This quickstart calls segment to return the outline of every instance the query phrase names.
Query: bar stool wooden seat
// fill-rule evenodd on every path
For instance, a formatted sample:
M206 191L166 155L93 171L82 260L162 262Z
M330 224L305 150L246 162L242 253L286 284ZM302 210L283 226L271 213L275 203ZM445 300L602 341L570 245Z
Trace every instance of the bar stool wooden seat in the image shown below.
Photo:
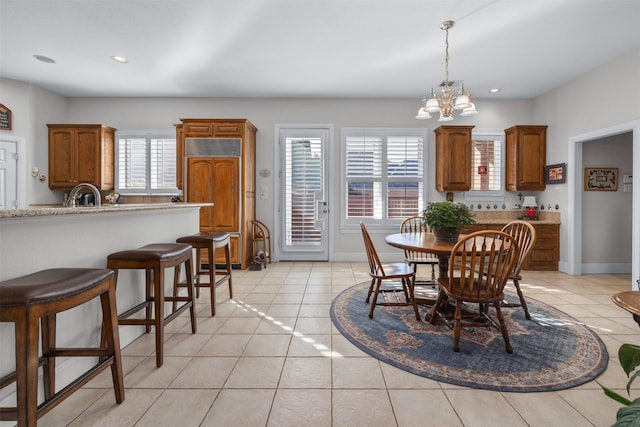
M164 326L188 309L190 310L191 325L192 333L196 333L197 329L195 310L195 302L193 289L191 255L192 249L191 245L176 243L159 243L147 245L137 249L120 251L107 256L107 267L116 271L116 276L119 269L142 269L146 270L145 290L146 296L144 301L118 316L118 324L123 325L145 325L147 334L151 330L151 326L155 326L156 342L156 364L159 368L163 363ZM177 296L175 285L173 295L165 295L164 279L165 275L165 269L174 267L174 284L179 281L180 267L184 263L186 271L186 278L187 296ZM175 307L169 315L165 316L165 302L184 303L179 307ZM129 318L134 314L145 308L145 318Z
M233 298L232 285L232 270L230 254L230 234L225 232L201 232L196 234L178 238L176 242L190 244L196 251L196 268L194 284L198 298L200 287L210 287L211 315L215 317L215 288L225 282L228 282L230 298ZM225 256L225 260L224 269L216 270L215 253L217 248L224 248ZM201 254L202 249L207 250L208 268L203 268L203 264ZM200 280L200 276L208 276L209 282L204 284ZM216 274L222 275L216 280ZM178 286L183 286L183 284L178 284Z
M111 367L116 402L121 403L125 399L119 337L118 330L115 288L116 276L112 270L87 268L59 268L44 270L21 277L0 282L0 321L15 323L15 337L16 371L0 380L0 389L16 382L17 407L13 408L0 408L0 421L17 420L18 426L36 426L38 418L44 415L105 369ZM101 347L91 348L56 348L56 314L89 302L99 296L103 314ZM55 392L55 357L98 357L96 365L59 391ZM38 368L43 366L44 401L38 406ZM39 338L41 334L42 356L38 356ZM40 322L43 328L39 332Z

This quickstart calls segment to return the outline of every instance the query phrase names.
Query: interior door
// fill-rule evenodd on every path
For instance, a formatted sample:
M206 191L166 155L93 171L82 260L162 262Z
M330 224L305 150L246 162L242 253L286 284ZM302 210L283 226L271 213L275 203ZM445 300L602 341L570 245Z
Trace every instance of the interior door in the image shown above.
M18 200L18 147L16 141L0 140L0 209L15 209L19 207Z
M329 128L279 128L280 176L280 197L278 213L279 231L278 241L279 260L296 260L329 261L329 247L328 236L330 212L326 161L329 142Z

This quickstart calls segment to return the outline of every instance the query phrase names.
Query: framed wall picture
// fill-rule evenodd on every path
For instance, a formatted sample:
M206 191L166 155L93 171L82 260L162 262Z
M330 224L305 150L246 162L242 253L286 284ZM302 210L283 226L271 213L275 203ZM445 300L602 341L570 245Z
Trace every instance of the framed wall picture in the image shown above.
M560 184L566 182L566 163L560 163L562 164L547 165L545 168L545 180L546 184Z
M584 169L584 191L617 191L618 185L618 168L587 168Z

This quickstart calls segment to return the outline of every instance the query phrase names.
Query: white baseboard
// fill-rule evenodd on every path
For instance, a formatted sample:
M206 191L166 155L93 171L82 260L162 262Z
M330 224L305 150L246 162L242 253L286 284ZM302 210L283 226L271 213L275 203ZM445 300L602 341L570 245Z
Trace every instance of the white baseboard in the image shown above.
M582 263L582 274L632 274L632 263Z

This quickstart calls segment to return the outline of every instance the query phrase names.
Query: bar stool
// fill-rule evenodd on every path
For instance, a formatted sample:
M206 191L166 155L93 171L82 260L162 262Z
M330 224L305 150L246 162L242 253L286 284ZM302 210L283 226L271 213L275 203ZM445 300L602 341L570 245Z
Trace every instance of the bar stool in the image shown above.
M17 408L0 408L0 421L17 420L18 426L36 426L37 420L105 369L111 367L116 403L122 403L125 397L117 318L115 287L116 277L113 271L106 269L80 268L60 268L44 270L21 277L0 282L0 321L15 323L15 339L16 371L0 380L0 389L16 382ZM94 348L56 348L56 314L81 305L100 296L103 317L101 342L107 345ZM55 357L98 357L97 364L61 390L55 393ZM38 406L38 369L43 365L44 401ZM38 357L39 331L40 321L42 325L41 333L42 357Z
M178 238L176 242L190 244L196 251L196 268L194 284L198 298L200 287L210 287L211 315L215 317L215 288L224 282L228 280L230 298L233 298L232 285L232 270L230 254L230 234L225 232L202 232L192 235ZM216 270L215 257L215 250L218 248L224 248L225 256L225 267L221 270ZM201 253L201 249L206 249L208 254L208 268L203 268ZM209 275L209 283L201 283L200 277ZM216 280L216 273L223 275ZM183 284L179 284L176 286L183 286Z
M144 269L146 273L145 288L146 297L144 301L118 316L118 325L144 325L147 333L151 331L151 326L155 326L156 342L156 367L161 367L163 363L164 326L186 310L190 309L191 325L192 333L196 333L197 329L195 310L195 302L193 290L191 255L192 249L190 245L175 243L161 243L157 244L150 244L137 249L120 251L107 256L107 267L116 271L116 276L119 269ZM165 269L174 267L174 283L178 282L182 262L185 266L187 281L187 296L178 296L174 288L174 292L172 296L165 295L164 283ZM164 312L164 302L185 302L178 308L174 308L170 314L165 317ZM128 318L142 309L145 309L145 318ZM154 311L152 316L152 307Z

